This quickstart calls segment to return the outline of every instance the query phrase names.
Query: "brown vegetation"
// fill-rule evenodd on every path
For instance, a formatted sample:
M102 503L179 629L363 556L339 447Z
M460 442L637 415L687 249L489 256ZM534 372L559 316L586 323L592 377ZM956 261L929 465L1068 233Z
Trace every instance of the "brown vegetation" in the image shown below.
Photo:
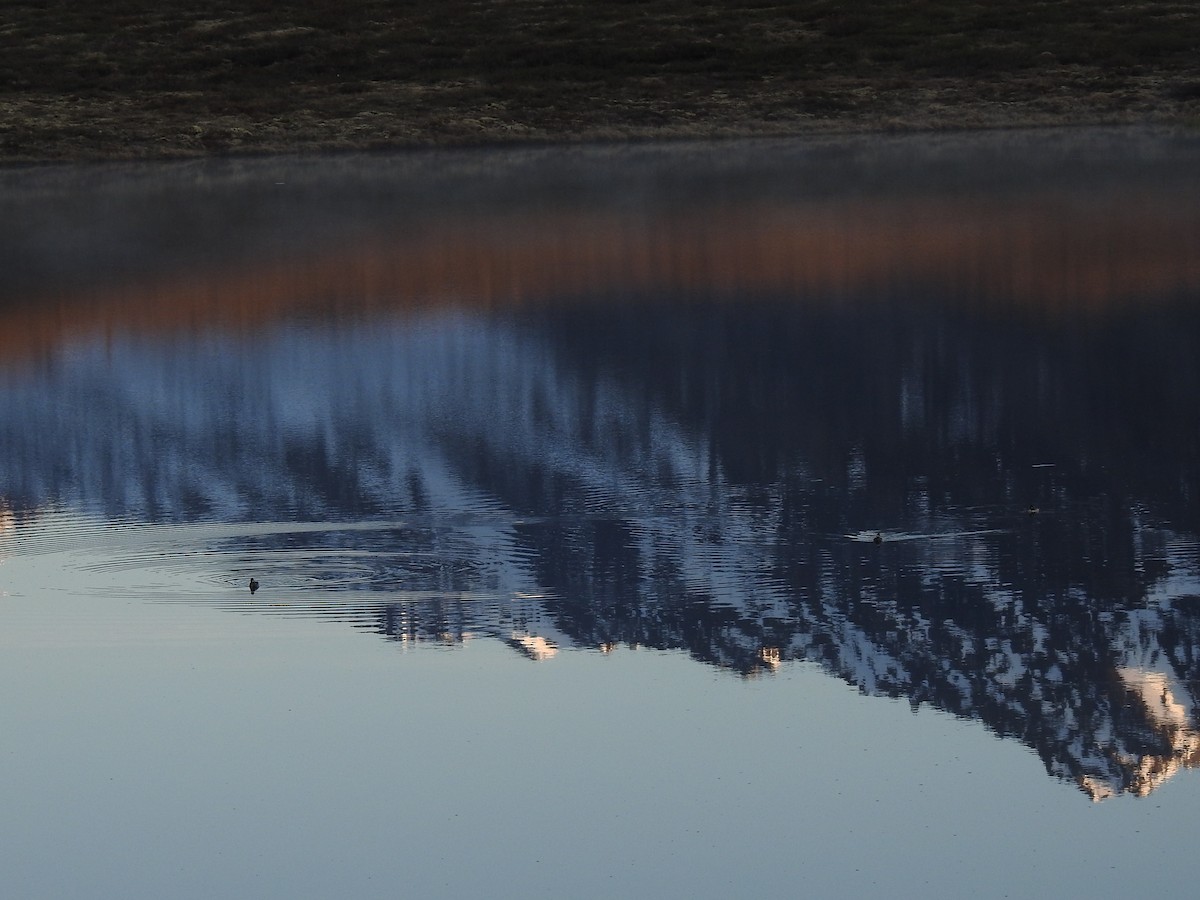
M249 0L112 0L101 5L62 0L7 0L0 27L0 161L169 156L485 142L799 133L824 130L1116 122L1196 123L1200 121L1200 10L1192 0L858 0L854 4L831 0L442 0L432 3L375 0L266 3Z

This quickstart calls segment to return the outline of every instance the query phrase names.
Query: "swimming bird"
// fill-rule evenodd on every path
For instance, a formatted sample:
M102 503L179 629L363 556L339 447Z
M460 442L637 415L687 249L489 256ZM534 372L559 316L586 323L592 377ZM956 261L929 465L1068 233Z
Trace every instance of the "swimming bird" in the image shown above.
M877 533L873 539L874 544L881 544L883 539L881 533Z
M252 577L249 582L249 588L252 595L258 590L259 586L259 582Z
M1027 509L1027 515L1032 516L1036 515L1040 512L1039 508L1031 504Z

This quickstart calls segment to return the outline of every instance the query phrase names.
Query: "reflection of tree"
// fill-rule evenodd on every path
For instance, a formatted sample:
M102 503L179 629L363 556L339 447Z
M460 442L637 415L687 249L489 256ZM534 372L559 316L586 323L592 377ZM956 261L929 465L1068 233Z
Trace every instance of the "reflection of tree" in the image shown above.
M344 618L399 642L461 642L476 634L497 638L536 660L564 644L607 648L623 644L684 650L698 660L748 675L807 659L870 693L929 703L1036 747L1050 771L1099 796L1116 791L1146 792L1179 766L1196 764L1200 636L1194 500L1200 487L1200 366L1193 347L1200 314L1179 304L1144 324L1104 321L1068 331L946 312L888 303L578 306L511 321L439 320L331 331L283 329L252 346L219 339L179 348L131 344L68 359L5 387L0 465L14 519L52 500L152 520L330 521L329 529L230 540L230 545L295 575L297 590L335 599L282 607ZM889 534L881 546L845 537L876 530ZM382 523L369 531L348 527L369 517Z

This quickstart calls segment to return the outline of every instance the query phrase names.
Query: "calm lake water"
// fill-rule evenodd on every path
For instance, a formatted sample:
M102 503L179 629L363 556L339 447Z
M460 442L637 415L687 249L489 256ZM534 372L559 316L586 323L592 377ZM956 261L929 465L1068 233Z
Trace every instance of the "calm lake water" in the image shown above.
M10 897L728 897L760 892L786 896L1128 896L1195 887L1200 739L1200 137L1123 130L463 152L0 170L0 881Z

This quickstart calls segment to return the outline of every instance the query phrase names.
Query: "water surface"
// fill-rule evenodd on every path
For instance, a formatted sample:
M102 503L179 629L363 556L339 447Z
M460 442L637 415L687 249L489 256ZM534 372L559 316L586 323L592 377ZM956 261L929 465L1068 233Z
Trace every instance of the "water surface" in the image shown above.
M27 170L0 175L5 234L0 287L0 614L6 725L2 859L26 896L201 895L251 890L261 896L530 894L725 896L745 888L849 896L881 888L956 897L968 879L989 897L1184 886L1197 873L1186 837L1200 754L1200 506L1200 191L1195 140L1162 134L1086 131L958 137L529 150Z

